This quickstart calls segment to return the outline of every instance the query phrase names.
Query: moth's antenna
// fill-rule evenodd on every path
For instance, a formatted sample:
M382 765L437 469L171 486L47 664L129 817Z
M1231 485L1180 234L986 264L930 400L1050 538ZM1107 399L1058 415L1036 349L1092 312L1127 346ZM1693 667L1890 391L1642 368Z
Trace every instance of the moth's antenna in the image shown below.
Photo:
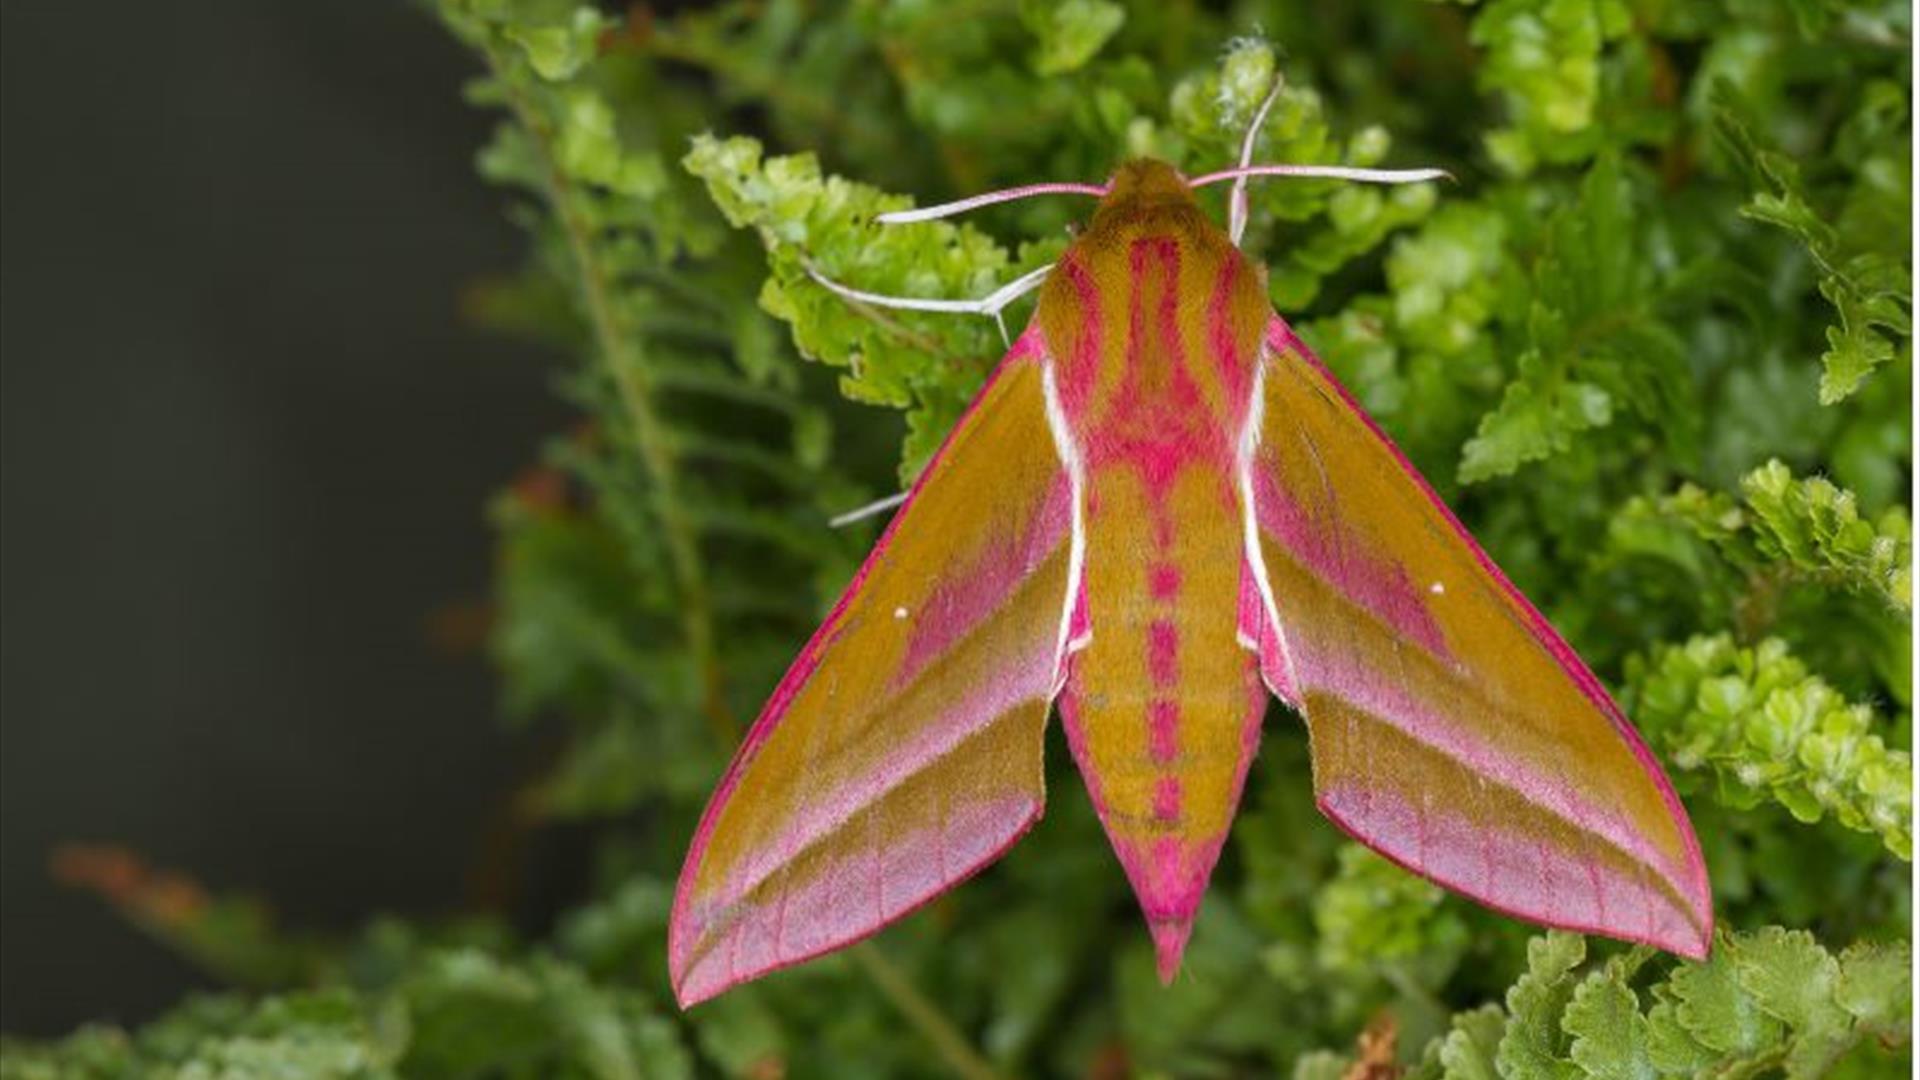
M847 299L893 309L987 315L993 318L999 326L1004 343L1012 347L1001 312L1016 299L1037 287L1052 269L1051 263L1027 273L978 300L956 300L904 297L866 292L835 282L809 265L805 267L807 275L823 287Z
M938 219L962 213L979 207L1046 194L1077 194L1103 198L1107 193L1106 186L1081 183L1056 182L1029 185L993 191L934 206L877 214L874 220L883 224L901 224Z
M1368 183L1403 184L1453 178L1444 170L1433 168L1391 170L1325 165L1262 164L1234 168L1203 175L1188 181L1188 187L1196 188L1238 178L1264 176L1333 179Z
M907 493L902 492L875 501L860 507L832 517L828 522L828 528L840 528L899 506L906 501Z
M1257 137L1284 84L1283 76L1276 72L1271 89L1256 111L1246 131L1238 164L1239 169L1244 170L1250 167ZM1236 177L1229 199L1229 233L1232 244L1238 247L1248 222L1247 176Z

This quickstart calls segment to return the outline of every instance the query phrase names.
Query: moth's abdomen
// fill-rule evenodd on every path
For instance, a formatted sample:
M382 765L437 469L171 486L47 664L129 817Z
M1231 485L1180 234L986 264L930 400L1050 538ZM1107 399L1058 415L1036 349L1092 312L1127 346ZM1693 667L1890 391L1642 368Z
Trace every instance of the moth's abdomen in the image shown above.
M1235 495L1214 463L1191 458L1163 476L1134 462L1112 461L1089 472L1085 578L1092 641L1074 657L1061 706L1072 749L1105 827L1153 930L1164 978L1175 970L1193 918L1228 829L1257 739L1265 698L1254 656L1237 642L1235 617L1243 544Z

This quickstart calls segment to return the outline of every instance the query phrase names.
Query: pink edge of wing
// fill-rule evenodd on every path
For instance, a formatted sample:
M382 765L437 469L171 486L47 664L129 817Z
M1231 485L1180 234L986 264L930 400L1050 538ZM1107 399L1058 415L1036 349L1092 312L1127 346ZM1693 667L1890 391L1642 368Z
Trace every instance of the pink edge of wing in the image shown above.
M1611 724L1653 783L1685 842L1684 888L1697 924L1666 907L1674 917L1648 927L1645 934L1623 933L1618 926L1602 923L1591 908L1570 917L1547 917L1538 912L1519 911L1471 887L1470 877L1422 865L1418 854L1383 840L1373 829L1363 829L1354 814L1360 800L1370 804L1383 793L1317 792L1318 809L1348 835L1406 870L1439 883L1501 913L1566 930L1637 940L1695 960L1707 958L1713 937L1714 916L1706 867L1696 834L1678 796L1654 755L1583 661L1489 557L1416 468L1311 349L1277 315L1269 322L1265 342L1275 357L1290 354L1314 368L1436 510L1480 566L1522 613L1536 636L1572 682ZM1297 691L1286 663L1277 627L1264 626L1246 635L1262 657L1262 671L1275 695L1293 705ZM1540 847L1501 853L1509 860L1543 859ZM1650 912L1652 890L1643 885L1640 900ZM1249 611L1242 601L1243 633ZM1554 866L1542 866L1542 874L1554 873ZM1266 624L1264 609L1254 612ZM1561 870L1574 869L1570 858Z
M744 919L729 928L740 939L729 944L724 972L713 963L691 963L692 885L721 813L754 755L783 718L796 695L817 669L849 603L858 595L872 568L889 548L897 530L957 433L965 426L996 381L1017 363L1034 361L1044 350L1037 325L1020 335L918 477L873 548L828 615L802 649L745 736L701 816L678 879L669 920L668 955L671 983L680 1008L689 1008L732 987L777 970L803 963L862 939L906 917L998 859L1039 819L1044 808L1038 800L1008 800L985 811L967 832L978 842L972 852L963 852L924 894L891 910L880 922L834 927L832 915L836 899L830 886L789 899L778 917L782 931L795 902L822 914L829 930L795 951L777 955L765 940L753 941L749 935L766 930L763 920ZM1052 688L1056 695L1065 674L1060 672ZM703 960L717 958L722 950L710 950Z

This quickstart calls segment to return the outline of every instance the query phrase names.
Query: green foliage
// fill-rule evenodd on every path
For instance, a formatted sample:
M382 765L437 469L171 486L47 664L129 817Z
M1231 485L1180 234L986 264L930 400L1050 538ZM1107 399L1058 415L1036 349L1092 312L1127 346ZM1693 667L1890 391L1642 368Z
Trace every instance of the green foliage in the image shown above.
M1827 330L1820 401L1832 405L1854 393L1873 370L1893 359L1897 348L1910 348L1911 292L1910 206L1906 202L1911 184L1907 98L1898 87L1876 82L1865 89L1856 114L1839 133L1834 163L1853 172L1846 190L1829 198L1841 200L1845 231L1821 217L1794 161L1779 151L1760 145L1742 118L1737 95L1724 86L1715 110L1716 131L1748 176L1755 191L1741 213L1787 231L1800 242L1819 271L1819 292L1834 306L1839 322Z
M476 59L469 99L499 121L477 164L529 238L526 268L470 290L473 318L565 359L556 387L580 414L493 502L498 551L493 651L515 722L543 726L564 749L514 804L519 821L590 828L597 851L592 885L532 942L481 922L378 920L343 938L281 932L257 902L79 873L139 925L245 992L193 998L151 1023L0 1046L0 1076L461 1076L1336 1075L1394 1054L1416 1075L1460 1078L1893 1075L1907 1068L1911 692L1909 15L1893 0L1528 0L1330 5L1295 0L1199 5L1096 0L860 3L743 0L619 18L574 0L437 0L439 18ZM1085 199L1032 199L949 222L881 227L878 212L1036 180L1099 180L1125 155L1155 154L1192 173L1226 166L1276 78L1281 90L1255 146L1259 161L1447 167L1455 182L1385 189L1304 180L1254 184L1247 242L1274 300L1598 672L1673 772L1706 850L1723 937L1700 965L1528 929L1440 892L1343 839L1313 808L1306 741L1276 713L1178 981L1161 988L1139 915L1061 745L1051 747L1049 817L1000 864L880 937L679 1013L664 983L666 911L688 835L740 731L854 568L872 525L833 531L824 522L914 476L1005 348L991 319L881 310L836 296L811 275L877 294L976 298L1058 255ZM1224 221L1224 188L1202 199Z
M1716 796L1725 805L1744 810L1770 798L1803 822L1816 822L1829 812L1847 828L1878 833L1891 853L1910 860L1912 765L1907 752L1888 749L1879 733L1887 727L1870 706L1850 703L1790 653L1785 643L1772 638L1751 649L1738 648L1727 635L1717 635L1658 650L1648 661L1631 660L1627 669L1631 691L1626 701L1642 733L1682 772L1706 771L1717 783Z
M1804 932L1771 929L1720 935L1708 962L1680 964L1650 978L1647 951L1639 948L1590 965L1580 937L1554 932L1529 942L1528 967L1506 999L1505 1010L1494 1004L1454 1016L1445 1034L1430 1041L1410 1075L1418 1080L1475 1080L1497 1076L1509 1080L1652 1080L1656 1077L1785 1075L1789 1077L1822 1076L1846 1059L1864 1076L1896 1068L1887 1052L1909 1038L1904 1023L1889 1025L1886 1018L1911 1006L1911 955L1907 942L1855 944L1836 957Z
M644 993L595 985L570 964L540 955L513 962L473 950L427 951L410 959L410 974L394 984L376 987L337 987L269 996L250 1002L228 996L195 997L134 1034L104 1026L86 1027L56 1044L5 1046L0 1071L7 1079L149 1077L159 1080L237 1080L267 1076L299 1080L362 1079L426 1075L627 1080L692 1077L692 1061L675 1026Z
M1823 479L1795 480L1785 466L1774 460L1744 479L1743 492L1754 516L1755 538L1761 554L1848 590L1875 595L1900 611L1911 611L1911 526L1903 507L1890 507L1876 523L1860 518L1854 496Z

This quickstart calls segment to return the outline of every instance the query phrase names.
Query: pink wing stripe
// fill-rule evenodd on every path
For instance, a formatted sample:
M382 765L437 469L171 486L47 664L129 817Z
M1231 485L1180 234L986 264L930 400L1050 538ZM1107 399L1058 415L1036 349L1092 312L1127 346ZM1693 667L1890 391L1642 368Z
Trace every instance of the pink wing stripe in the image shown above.
M1309 570L1412 642L1442 659L1450 656L1441 629L1403 567L1391 561L1373 558L1364 551L1335 547L1325 532L1317 528L1308 514L1269 474L1262 472L1254 476L1256 520L1268 534L1282 541Z

